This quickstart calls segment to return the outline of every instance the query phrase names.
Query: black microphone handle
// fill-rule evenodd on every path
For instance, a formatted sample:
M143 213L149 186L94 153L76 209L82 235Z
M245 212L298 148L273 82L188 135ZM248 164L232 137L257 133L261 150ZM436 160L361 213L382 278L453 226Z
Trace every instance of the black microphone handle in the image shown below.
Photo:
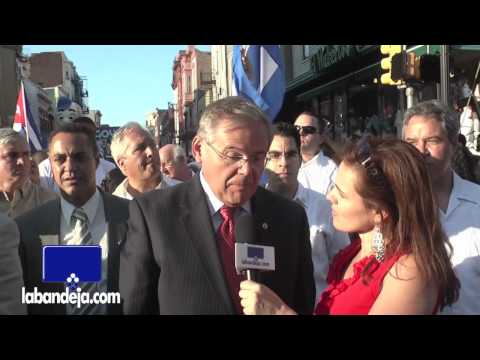
M245 269L247 280L249 280L253 281L258 282L258 270L256 269L247 269L246 271Z

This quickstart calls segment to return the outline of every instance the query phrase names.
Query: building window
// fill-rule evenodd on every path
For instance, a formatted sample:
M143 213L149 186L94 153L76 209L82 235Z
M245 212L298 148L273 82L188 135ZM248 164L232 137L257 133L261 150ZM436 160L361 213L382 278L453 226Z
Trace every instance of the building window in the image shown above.
M189 75L187 75L186 80L186 93L189 94L191 93L191 76Z
M302 58L303 60L307 59L310 55L310 45L302 45Z

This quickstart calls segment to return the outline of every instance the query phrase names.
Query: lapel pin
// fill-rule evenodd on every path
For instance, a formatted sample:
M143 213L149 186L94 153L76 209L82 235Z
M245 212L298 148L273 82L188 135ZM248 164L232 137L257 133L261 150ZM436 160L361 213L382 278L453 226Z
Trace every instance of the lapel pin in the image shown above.
M263 223L262 224L262 228L265 230L269 229L268 228L268 224L265 222Z

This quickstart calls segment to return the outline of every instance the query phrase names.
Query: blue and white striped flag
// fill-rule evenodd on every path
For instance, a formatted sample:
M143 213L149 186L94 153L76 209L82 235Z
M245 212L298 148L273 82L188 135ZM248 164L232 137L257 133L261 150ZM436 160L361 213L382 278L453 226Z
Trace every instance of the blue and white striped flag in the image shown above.
M254 102L258 107L264 111L272 122L281 109L283 103L285 88L284 67L279 45L234 45L233 52L233 71L234 89L237 95L244 96Z

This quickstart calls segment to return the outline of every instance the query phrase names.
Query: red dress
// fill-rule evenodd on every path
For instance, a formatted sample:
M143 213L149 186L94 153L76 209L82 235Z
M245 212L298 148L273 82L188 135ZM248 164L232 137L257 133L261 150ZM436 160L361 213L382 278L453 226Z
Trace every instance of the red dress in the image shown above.
M353 274L351 278L342 279L345 269L361 248L361 243L358 237L348 246L342 250L334 257L327 279L328 286L322 294L319 302L315 310L315 315L367 315L373 305L381 290L382 283L385 276L402 254L397 254L386 259L381 263L376 260L374 255L365 257L357 262L353 265ZM366 265L373 261L367 273L370 275L368 284L364 283L361 275Z

